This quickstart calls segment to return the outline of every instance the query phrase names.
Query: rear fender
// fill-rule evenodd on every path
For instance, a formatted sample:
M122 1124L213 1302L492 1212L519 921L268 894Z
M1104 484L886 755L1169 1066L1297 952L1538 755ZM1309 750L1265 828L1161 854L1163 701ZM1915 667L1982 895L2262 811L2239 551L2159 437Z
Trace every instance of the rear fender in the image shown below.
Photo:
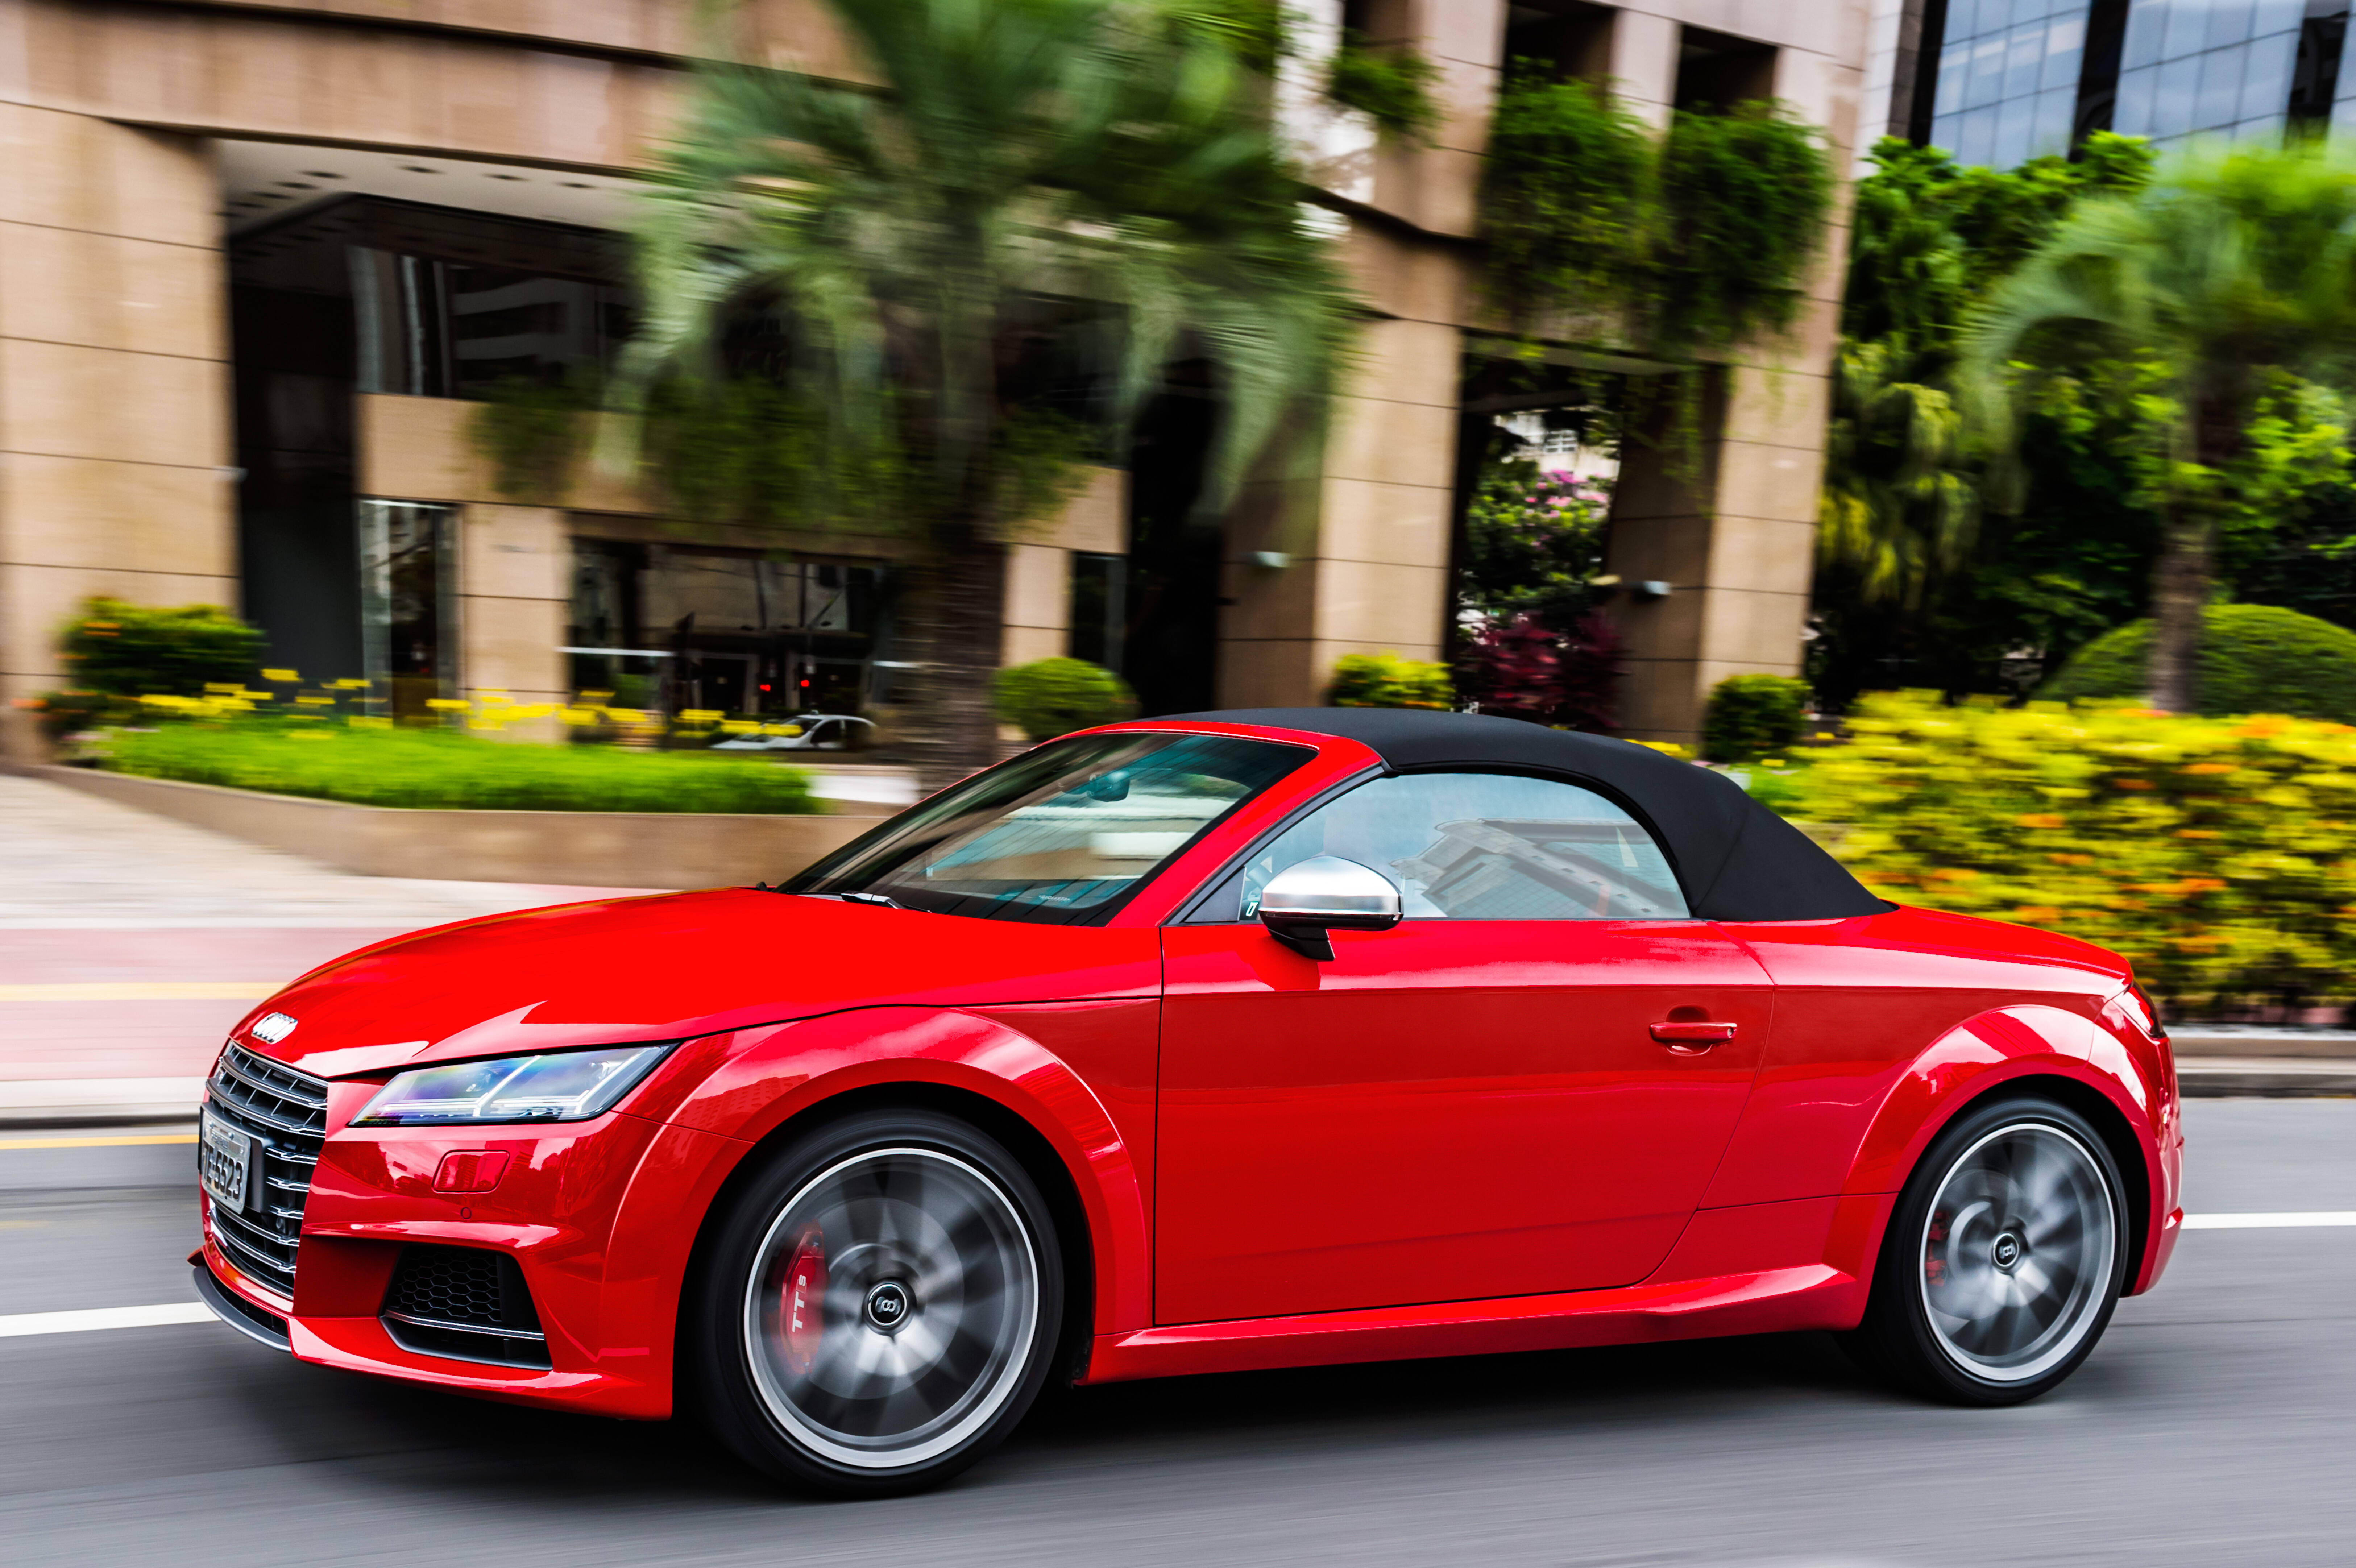
M1896 1194L1932 1143L1962 1112L2010 1084L2031 1079L2063 1079L2080 1098L2098 1096L2127 1130L2132 1149L2113 1148L2132 1187L2128 1200L2140 1209L2130 1230L2137 1259L2129 1277L2128 1294L2147 1286L2162 1257L2147 1239L2172 1236L2175 1188L2158 1155L2164 1096L2131 1053L2106 1031L2083 1015L2049 1006L2021 1005L1991 1010L1949 1030L1916 1058L1883 1098L1842 1188L1845 1195Z
M890 1007L851 1011L803 1021L744 1030L709 1044L724 1057L670 1115L672 1123L740 1141L745 1151L793 1118L852 1090L917 1083L963 1090L991 1101L1032 1127L1061 1159L1086 1217L1094 1278L1096 1333L1114 1333L1142 1326L1150 1320L1150 1280L1144 1183L1137 1161L1099 1099L1070 1066L1037 1041L994 1019L939 1008Z

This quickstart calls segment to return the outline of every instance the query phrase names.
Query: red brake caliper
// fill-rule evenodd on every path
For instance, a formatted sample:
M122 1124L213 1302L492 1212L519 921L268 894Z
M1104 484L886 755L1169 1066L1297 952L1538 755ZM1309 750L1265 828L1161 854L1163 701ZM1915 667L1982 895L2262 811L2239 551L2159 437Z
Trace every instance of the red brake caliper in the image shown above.
M807 1375L812 1366L824 1332L822 1302L829 1279L821 1232L817 1226L807 1227L800 1235L785 1281L781 1310L787 1368L796 1375Z

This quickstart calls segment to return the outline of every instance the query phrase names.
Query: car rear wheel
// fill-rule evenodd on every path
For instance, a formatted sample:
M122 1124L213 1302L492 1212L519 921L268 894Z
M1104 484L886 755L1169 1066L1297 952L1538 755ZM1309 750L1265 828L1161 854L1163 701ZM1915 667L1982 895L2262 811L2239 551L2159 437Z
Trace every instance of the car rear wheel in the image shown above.
M943 1481L986 1454L1023 1418L1046 1378L1063 1311L1060 1264L1053 1220L1033 1182L1004 1147L969 1124L926 1112L867 1113L826 1126L778 1152L738 1194L703 1249L691 1305L686 1369L697 1404L718 1434L746 1461L781 1479L829 1493L873 1496L915 1490Z
M1885 1239L1865 1320L1848 1341L1861 1362L1903 1388L1954 1402L1988 1406L2022 1402L2057 1387L2092 1352L2123 1289L2127 1251L2124 1186L2102 1138L2078 1112L2044 1099L2015 1099L1968 1112L1933 1143L1900 1197Z

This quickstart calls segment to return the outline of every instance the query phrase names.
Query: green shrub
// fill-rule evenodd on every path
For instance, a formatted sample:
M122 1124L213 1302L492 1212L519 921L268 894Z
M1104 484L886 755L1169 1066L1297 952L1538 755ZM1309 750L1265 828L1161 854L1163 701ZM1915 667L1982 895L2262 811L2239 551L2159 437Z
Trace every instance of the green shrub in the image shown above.
M1989 703L1949 707L1921 693L1868 697L1847 723L1847 743L1814 751L1789 783L1799 798L1785 810L1812 824L1869 887L1894 900L2048 927L2111 948L2130 959L2146 986L2181 1004L2335 1002L2356 998L2356 728L2281 716L2219 720L2034 703L2014 710Z
M1607 91L1579 81L1556 81L1530 61L1518 61L1497 102L1483 177L1480 222L1488 245L1486 287L1519 328L1549 308L1622 316L1655 349L1676 354L1730 346L1762 328L1788 328L1802 297L1804 270L1821 243L1836 183L1825 136L1781 103L1748 102L1726 111L1677 111L1666 137L1658 139Z
M264 641L262 633L220 607L195 605L169 608L141 606L105 596L90 597L59 636L60 655L80 689L131 697L156 694L199 696L208 683L241 683L254 674Z
M1553 81L1525 62L1517 62L1496 103L1483 174L1480 219L1488 247L1487 289L1516 323L1526 325L1537 312L1556 308L1608 309L1625 305L1644 291L1654 216L1655 147L1647 127L1607 91L1581 81Z
M1430 60L1412 49L1374 48L1355 30L1347 31L1330 65L1326 94L1335 103L1367 113L1384 132L1406 141L1429 141L1440 117L1430 91L1439 74Z
M1454 692L1446 664L1408 660L1392 653L1344 656L1337 660L1326 698L1327 705L1450 710L1454 706Z
M1706 709L1702 754L1710 760L1731 765L1782 756L1800 740L1812 692L1804 680L1765 674L1730 676L1713 689Z
M2318 618L2275 607L2232 604L2210 606L2203 614L2198 690L2199 711L2205 716L2272 712L2356 724L2356 633ZM2153 624L2147 618L2116 628L2082 649L2038 694L2049 700L2134 699L2147 692L2147 670Z
M199 722L167 725L151 732L117 732L104 766L130 774L376 806L453 809L806 814L820 811L802 770L755 757L504 743L448 731L253 722L223 725Z
M1673 350L1693 344L1724 346L1762 327L1782 329L1790 324L1800 300L1804 270L1821 241L1835 187L1833 168L1821 131L1799 121L1780 104L1745 103L1724 113L1678 111L1661 153L1659 184L1664 221L1658 257L1660 298L1654 320L1654 346Z
M1001 670L993 681L993 700L999 718L1020 728L1033 743L1130 716L1136 707L1133 693L1119 676L1090 662L1069 658L1053 658Z

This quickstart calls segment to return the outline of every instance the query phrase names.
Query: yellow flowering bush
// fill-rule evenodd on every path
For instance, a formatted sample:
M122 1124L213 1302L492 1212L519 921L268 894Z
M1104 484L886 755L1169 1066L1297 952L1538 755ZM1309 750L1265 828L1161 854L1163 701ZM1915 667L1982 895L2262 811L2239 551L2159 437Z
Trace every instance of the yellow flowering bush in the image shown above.
M1810 752L1811 765L1776 784L1778 807L1811 823L1869 887L1893 900L2051 928L2120 951L2149 989L2183 1003L2285 1002L2356 1000L2356 726L2270 715L2192 719L2118 707L1944 705L1931 693L1869 696L1848 722L1848 743Z

